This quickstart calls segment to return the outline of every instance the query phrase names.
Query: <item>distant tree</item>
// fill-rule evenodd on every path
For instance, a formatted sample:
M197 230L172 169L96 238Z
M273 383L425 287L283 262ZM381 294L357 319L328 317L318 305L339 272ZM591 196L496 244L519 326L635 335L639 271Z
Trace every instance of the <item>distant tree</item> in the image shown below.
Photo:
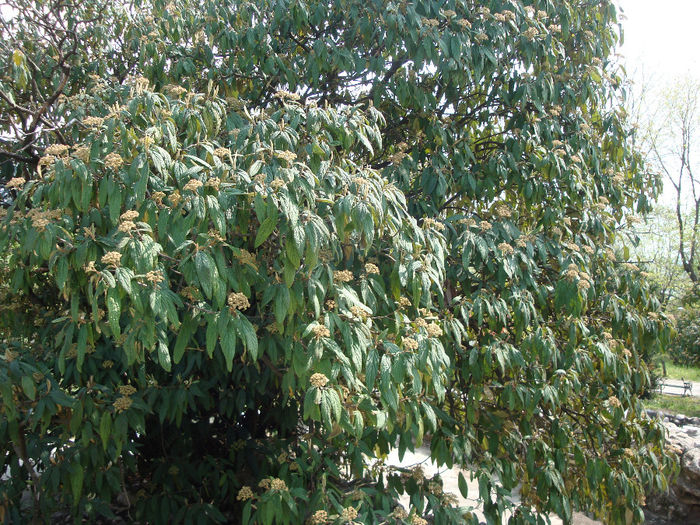
M654 166L664 175L664 179L672 191L677 246L675 250L683 269L693 284L697 285L700 278L700 207L700 174L697 163L700 153L700 81L687 77L675 82L663 90L658 100L658 109L648 124L648 139L650 150L650 159Z
M259 523L476 523L476 518L443 493L441 480L384 464L390 449L415 449L429 436L431 458L439 464L472 468L489 523L500 523L511 507L511 523L541 523L548 512L570 521L573 509L586 510L612 523L641 522L645 490L665 488L672 466L660 422L648 419L638 398L649 389L649 374L639 356L664 345L670 330L640 269L611 248L629 212L646 213L660 185L644 168L620 109L624 95L611 55L617 41L616 9L609 1L463 1L307 0L130 2L15 0L2 15L0 128L6 207L0 220L0 471L11 474L0 486L0 508L9 521L48 520L56 511L71 512L76 521L120 516L143 523L198 522ZM506 497L521 483L522 499L514 504ZM20 503L29 490L35 501L31 511ZM400 494L410 495L410 510L397 506Z

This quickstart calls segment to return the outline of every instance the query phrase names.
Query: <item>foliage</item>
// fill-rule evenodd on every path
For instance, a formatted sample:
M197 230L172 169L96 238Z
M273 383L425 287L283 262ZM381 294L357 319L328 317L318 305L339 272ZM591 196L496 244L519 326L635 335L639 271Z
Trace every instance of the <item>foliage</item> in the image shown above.
M440 482L384 465L389 448L414 449L429 433L431 456L438 464L470 466L479 482L485 515L497 523L511 504L505 497L521 481L523 490L512 522L533 524L552 511L569 521L573 509L587 510L612 522L641 521L644 490L664 487L674 461L665 455L663 428L645 416L639 397L650 385L640 354L664 345L669 332L657 300L636 266L611 249L619 225L631 211L645 214L660 182L643 169L618 106L623 95L611 56L616 40L616 9L610 2L468 1L296 0L115 4L85 1L78 10L56 2L22 0L2 45L9 70L2 80L4 122L7 209L0 232L0 248L10 259L2 269L0 466L12 475L0 490L5 512L19 520L19 495L31 488L39 516L69 506L75 516L108 516L120 511L142 522L189 521L279 523L401 522L398 494L410 494L412 522L458 523L464 512L439 490ZM53 125L16 128L36 114ZM47 19L57 20L57 40L46 37ZM74 56L60 50L74 43Z
M695 366L700 365L700 312L697 308L689 307L678 311L676 319L676 332L670 344L668 353L673 362L679 365L688 366Z

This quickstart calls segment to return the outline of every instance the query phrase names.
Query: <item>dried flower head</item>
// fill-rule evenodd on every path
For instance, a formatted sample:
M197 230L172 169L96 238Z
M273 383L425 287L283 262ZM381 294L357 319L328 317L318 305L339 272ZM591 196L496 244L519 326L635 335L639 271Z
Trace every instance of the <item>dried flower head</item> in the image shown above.
M183 188L183 191L189 191L196 192L203 184L200 180L192 178L187 182Z
M290 151L277 151L274 153L275 157L276 157L287 162L288 163L292 163L297 157L297 156L294 152Z
M105 167L115 170L122 166L123 162L122 158L119 154L112 152L105 156L104 163Z
M124 396L129 396L134 394L137 390L133 386L129 385L122 385L117 388L117 389L120 394Z
M239 292L233 292L228 295L227 302L228 305L232 311L239 310L245 310L249 308L250 304L248 298L243 293Z
M164 277L161 271L156 270L154 271L149 271L146 275L146 280L152 284L156 285L163 281Z
M23 177L14 177L9 180L5 186L6 189L21 189L24 185L26 183L26 179Z
M160 191L156 191L151 195L151 199L155 202L157 206L162 206L163 204L163 200L166 196L165 192Z
M281 100L297 101L301 99L300 95L284 90L279 90L273 95Z
M131 221L124 221L119 224L118 229L119 232L127 233L135 229L136 227L135 223Z
M47 147L44 152L45 155L61 156L67 153L69 149L69 146L62 144L54 144Z
M138 212L134 210L130 210L121 214L120 219L122 221L133 221L139 217L139 212Z
M471 22L466 19L459 19L457 22L460 28L465 29L470 29L472 26Z
M249 486L243 486L239 491L237 495L237 501L246 501L253 498L254 497L254 493L253 492Z
M309 525L323 525L328 523L329 519L327 511L323 510L318 510L313 514L309 520Z
M224 159L230 155L230 150L227 148L223 147L219 147L214 150L214 155L220 159Z
M271 477L270 482L269 490L283 491L287 491L289 489L288 488L285 481L281 479L277 478L272 478Z
M82 120L83 125L84 125L91 128L97 128L102 126L104 122L104 118L100 117L89 116Z
M106 265L111 266L119 267L121 260L121 254L116 251L110 251L101 257L101 262Z
M344 507L340 518L346 522L352 521L357 518L358 514L358 511L353 507Z
M498 249L505 255L509 255L513 253L514 251L513 247L509 244L504 242L498 244Z
M404 349L408 351L414 351L418 349L419 345L418 341L415 338L411 337L402 337L401 340L401 344Z
M440 326L436 323L432 322L426 326L426 329L429 337L439 337L443 335L443 331Z
M341 283L349 282L353 280L353 275L351 271L347 270L341 270L337 271L334 271L333 276L334 281Z
M312 332L316 338L326 337L330 337L330 333L329 329L325 326L321 324L317 324L312 328Z
M315 387L320 388L324 387L329 381L328 377L321 373L314 373L310 378L310 384Z
M275 191L277 191L286 186L286 184L284 180L280 178L274 178L270 183L270 188Z
M122 412L130 408L133 402L132 398L127 396L122 396L114 401L113 406L118 413Z

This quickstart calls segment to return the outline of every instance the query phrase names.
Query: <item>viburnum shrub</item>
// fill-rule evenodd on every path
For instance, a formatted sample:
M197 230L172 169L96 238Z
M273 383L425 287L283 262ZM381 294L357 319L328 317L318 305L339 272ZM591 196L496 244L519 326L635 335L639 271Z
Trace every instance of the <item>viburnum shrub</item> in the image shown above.
M611 249L617 226L628 214L647 211L660 183L642 167L621 111L622 83L611 55L617 39L615 7L609 2L308 0L83 3L75 8L58 2L17 0L4 17L2 107L4 204L0 226L0 468L9 475L0 488L0 510L11 522L71 512L76 520L119 516L140 522L321 523L477 523L442 487L442 480L385 464L386 454L429 444L430 457L441 466L463 465L478 481L485 515L498 523L508 510L514 523L539 523L546 512L568 519L576 508L616 523L641 520L645 490L665 488L674 460L665 454L663 426L647 418L639 399L650 380L639 353L665 344L669 329L639 269ZM410 509L397 506L400 494L410 495ZM522 482L517 504L506 497Z

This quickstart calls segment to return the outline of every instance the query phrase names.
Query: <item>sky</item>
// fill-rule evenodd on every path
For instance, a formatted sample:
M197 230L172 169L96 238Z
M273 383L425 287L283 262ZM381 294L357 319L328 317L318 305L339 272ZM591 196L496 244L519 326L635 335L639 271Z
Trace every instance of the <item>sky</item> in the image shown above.
M689 72L700 77L700 0L617 0L618 5L623 9L626 20L623 19L624 43L619 52L625 56L628 74L637 77L642 71L645 76L661 83Z

